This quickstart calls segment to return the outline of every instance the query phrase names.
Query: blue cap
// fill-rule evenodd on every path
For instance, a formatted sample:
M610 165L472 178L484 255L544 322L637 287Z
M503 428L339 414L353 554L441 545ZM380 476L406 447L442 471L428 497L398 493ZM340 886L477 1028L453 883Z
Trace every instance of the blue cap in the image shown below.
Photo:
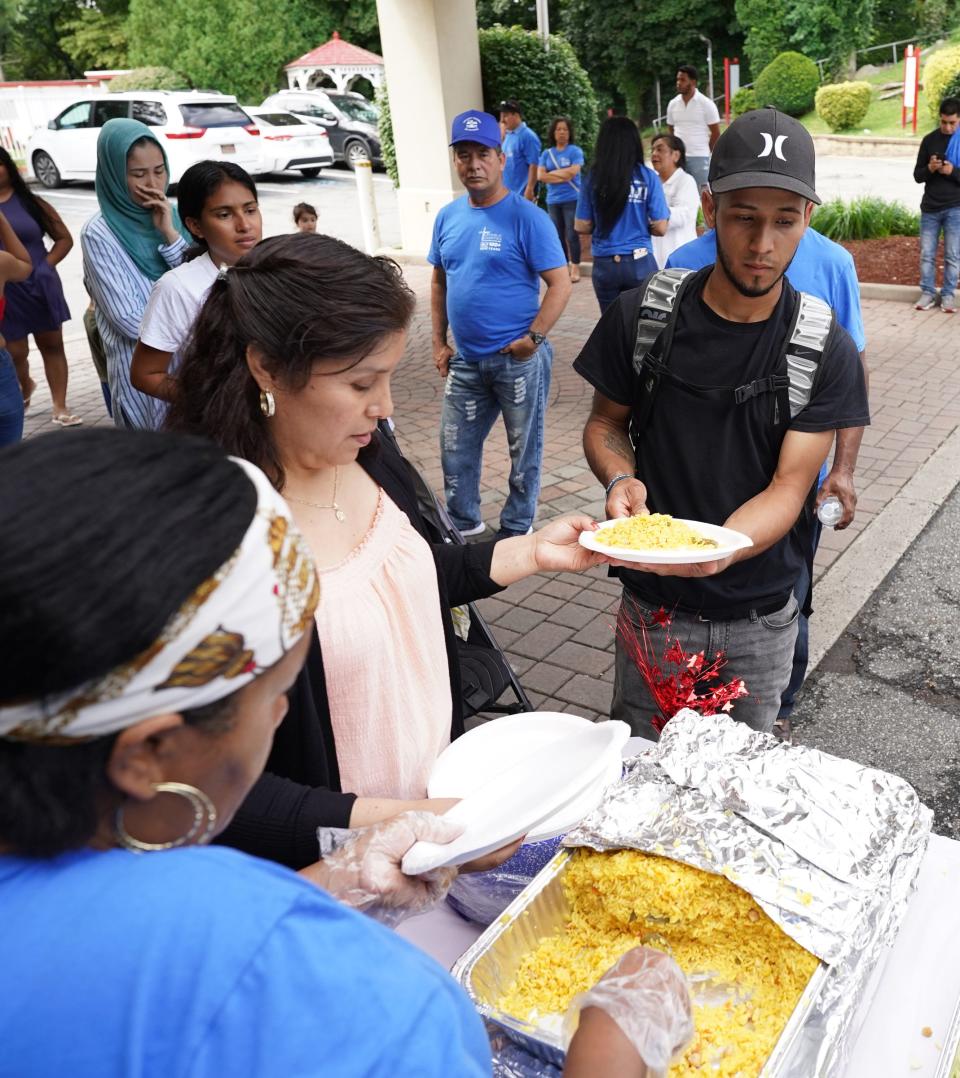
M492 148L499 148L501 144L501 134L499 124L493 116L486 112L474 109L465 111L454 118L451 129L451 146L461 142L473 142Z

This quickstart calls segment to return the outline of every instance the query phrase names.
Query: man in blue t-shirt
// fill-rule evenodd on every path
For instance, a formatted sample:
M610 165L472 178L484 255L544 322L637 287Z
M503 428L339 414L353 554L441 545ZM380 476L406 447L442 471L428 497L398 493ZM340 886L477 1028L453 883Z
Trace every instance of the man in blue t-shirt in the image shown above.
M503 415L511 458L509 495L500 515L499 538L526 534L532 527L539 493L546 408L553 354L546 337L565 307L571 291L565 256L552 223L544 211L505 188L499 126L490 114L471 109L454 118L451 138L455 167L467 193L441 209L435 223L428 261L434 266L431 297L434 360L441 375L447 379L441 415L441 459L447 509L463 535L478 535L486 528L480 516L480 473L484 441L499 413ZM547 285L541 304L539 295L541 278ZM453 332L455 348L448 343L448 327Z
M523 121L520 105L514 100L504 100L500 106L500 118L505 130L502 147L505 163L503 171L503 184L509 190L531 201L537 201L537 173L541 149L541 140Z
M860 302L859 284L852 256L842 247L809 227L804 233L785 276L795 288L824 300L833 308L838 322L847 330L859 351L865 378L869 379L864 351L866 346ZM854 472L863 432L862 426L838 429L833 463L829 472L825 461L818 478L818 505L829 496L839 497L844 515L836 526L840 531L853 521L857 499L854 484ZM790 720L796 697L805 677L809 651L808 619L803 612L812 583L805 565L794 590L801 612L791 680L783 694L775 731L785 737L790 737ZM666 268L698 269L716 262L716 234L712 227L701 236L675 250L667 259ZM821 529L817 521L813 530L814 553L819 540ZM713 223L712 202L709 198L705 200L709 223Z

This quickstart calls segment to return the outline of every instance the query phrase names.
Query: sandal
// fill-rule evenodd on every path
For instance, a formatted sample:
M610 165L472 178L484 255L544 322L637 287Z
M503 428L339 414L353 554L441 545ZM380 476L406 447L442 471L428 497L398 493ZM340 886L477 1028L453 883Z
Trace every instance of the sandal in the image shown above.
M65 413L61 413L53 416L51 421L55 424L64 427L75 427L83 424L83 419L76 415Z
M31 379L30 382L30 389L23 399L23 407L25 413L29 408L33 394L36 389L36 382Z

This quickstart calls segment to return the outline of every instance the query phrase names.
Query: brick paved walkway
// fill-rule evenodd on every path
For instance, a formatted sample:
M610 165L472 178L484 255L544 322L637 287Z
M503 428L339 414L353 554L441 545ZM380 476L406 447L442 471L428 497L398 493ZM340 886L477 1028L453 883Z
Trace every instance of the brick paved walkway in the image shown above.
M818 577L885 506L960 423L960 384L956 376L960 345L960 317L916 312L904 304L869 299L864 306L871 380L872 425L865 433L858 471L859 508L853 526L841 533L825 531L817 557ZM545 573L520 583L480 605L536 706L596 717L607 712L612 689L613 633L618 587L597 570L580 577ZM589 407L590 389L572 370L572 362L596 321L599 311L588 279L573 289L573 297L551 338L556 351L548 415L539 521L572 510L602 513L603 497L581 454L581 430ZM437 432L442 386L431 357L429 315L429 268L409 265L404 272L420 298L405 360L395 380L395 414L401 446L436 490L442 490ZM70 407L89 423L109 423L80 323L69 323L67 345L71 366ZM496 528L509 466L504 427L498 423L487 442L484 460L482 499L484 519ZM26 424L26 437L50 428L50 405L38 356L32 352L32 370L39 384ZM72 432L66 429L57 435L68 439Z

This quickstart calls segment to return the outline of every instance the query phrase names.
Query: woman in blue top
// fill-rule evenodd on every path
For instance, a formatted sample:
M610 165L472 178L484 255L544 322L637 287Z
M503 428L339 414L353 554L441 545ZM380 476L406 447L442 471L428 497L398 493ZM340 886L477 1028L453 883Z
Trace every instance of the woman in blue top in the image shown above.
M573 143L573 122L566 116L555 118L550 125L548 133L549 147L541 154L538 172L538 180L546 184L548 212L556 227L568 263L571 282L577 283L580 279L580 267L581 249L579 236L574 228L575 212L580 189L580 174L584 161L583 151Z
M261 1078L265 1076L489 1076L490 1054L482 1023L453 978L416 948L330 897L389 921L399 908L421 909L441 893L450 873L425 880L402 876L399 860L418 838L447 843L458 831L441 817L413 812L367 830L300 874L223 847L204 846L225 827L262 769L305 651L320 587L310 556L285 503L258 469L197 438L95 429L64 445L50 434L6 449L0 457L0 722L0 899L6 927L0 971L0 1077L65 1074L75 1078ZM642 1075L693 1033L684 978L666 956L635 948L594 989L571 1047L570 1075ZM55 510L60 528L51 540L47 523Z
M628 117L610 117L602 124L597 141L593 166L584 178L577 206L575 227L578 232L592 235L593 271L592 281L602 313L622 291L634 288L658 267L653 255L651 235L665 235L670 214L661 182L655 171L644 165L642 142L636 126Z

